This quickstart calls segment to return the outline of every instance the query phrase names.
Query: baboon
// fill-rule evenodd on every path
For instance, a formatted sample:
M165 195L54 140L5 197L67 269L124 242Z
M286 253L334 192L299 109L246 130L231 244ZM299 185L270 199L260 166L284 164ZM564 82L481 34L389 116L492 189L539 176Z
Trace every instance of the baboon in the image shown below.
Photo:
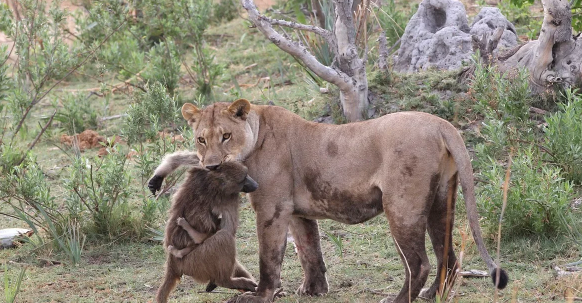
M258 188L258 184L248 176L246 167L237 162L229 162L210 170L199 167L191 168L184 182L173 197L172 205L169 211L169 218L165 231L164 246L167 252L165 275L156 297L157 302L167 302L169 294L183 275L191 276L196 281L202 283L209 282L207 291L211 291L217 286L241 290L254 291L257 285L252 276L236 259L235 235L238 224L239 192L252 192ZM172 158L166 158L156 171L156 174L175 163L196 165L197 159L186 159L186 152L182 160L179 154L172 154L180 160L172 163ZM147 185L153 193L161 188L161 180L157 179L155 175Z

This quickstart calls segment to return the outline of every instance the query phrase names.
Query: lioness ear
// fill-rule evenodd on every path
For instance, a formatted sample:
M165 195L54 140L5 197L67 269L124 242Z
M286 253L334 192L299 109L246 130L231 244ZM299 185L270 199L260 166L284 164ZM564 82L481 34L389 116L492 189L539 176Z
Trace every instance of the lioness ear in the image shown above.
M228 107L227 111L236 117L236 118L240 118L242 120L246 120L249 112L251 108L251 105L249 101L245 99L239 99L235 101Z
M187 120L189 124L195 122L199 117L201 113L201 111L194 105L190 103L184 103L181 109L181 112L185 120Z

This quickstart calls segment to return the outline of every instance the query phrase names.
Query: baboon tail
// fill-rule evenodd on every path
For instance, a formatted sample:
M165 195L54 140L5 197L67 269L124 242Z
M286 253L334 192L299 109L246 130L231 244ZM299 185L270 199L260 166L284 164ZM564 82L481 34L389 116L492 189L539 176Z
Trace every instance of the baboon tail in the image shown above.
M176 274L171 268L170 263L169 265L167 261L164 279L162 284L159 288L156 297L156 303L167 303L168 299L170 293L176 286L180 279L180 275Z

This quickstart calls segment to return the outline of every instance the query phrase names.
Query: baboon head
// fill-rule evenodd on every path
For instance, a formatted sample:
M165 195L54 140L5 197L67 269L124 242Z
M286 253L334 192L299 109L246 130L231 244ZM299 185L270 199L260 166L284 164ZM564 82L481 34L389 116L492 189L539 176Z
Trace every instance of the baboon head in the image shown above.
M234 195L242 192L249 193L255 191L258 187L258 183L248 176L246 167L238 162L235 161L231 162L225 162L208 172L208 178L215 178L220 191L225 195Z

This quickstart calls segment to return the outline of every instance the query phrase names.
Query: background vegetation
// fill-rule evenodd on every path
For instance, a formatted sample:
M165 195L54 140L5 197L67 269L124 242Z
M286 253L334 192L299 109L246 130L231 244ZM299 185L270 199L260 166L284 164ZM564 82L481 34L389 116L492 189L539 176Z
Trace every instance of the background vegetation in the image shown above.
M145 185L163 155L177 150L193 149L192 134L178 113L184 101L202 105L244 97L258 104L275 104L293 111L308 119L343 121L336 91L265 39L244 18L237 2L204 0L82 1L73 3L18 0L16 6L0 5L0 29L15 45L5 44L0 51L0 228L27 227L35 232L15 249L0 250L5 300L22 302L83 301L115 302L152 300L161 277L164 259L159 239L169 204L169 194L151 197ZM549 92L544 96L530 96L526 72L508 80L493 68L476 63L475 76L462 82L456 72L431 71L407 75L378 71L376 37L384 30L390 46L397 42L416 6L405 1L389 0L370 14L363 41L369 41L368 71L374 116L405 110L427 111L447 119L460 129L473 156L482 226L493 252L502 201L502 189L509 157L513 161L507 207L502 224L501 261L513 278L509 288L501 293L503 301L561 301L567 296L581 297L581 276L556 277L554 267L581 260L582 225L580 213L582 174L582 98L578 91ZM321 237L332 292L324 298L298 298L293 294L303 275L292 245L287 248L282 277L288 295L280 302L373 302L398 291L404 280L404 269L382 216L352 227L329 221L321 221ZM258 262L254 215L247 202L242 207L238 246L241 261L258 277ZM536 38L541 18L530 12L540 8L539 3L500 1L501 10L517 25L521 39ZM467 229L462 203L458 204L454 239L455 251L464 251L463 268L484 268ZM494 293L488 280L463 278L457 282L454 300L461 302L491 302ZM204 288L186 277L173 296L178 301L220 301L236 294L224 288L213 294L201 293ZM273 5L270 15L312 24L307 3L297 0ZM303 41L322 62L332 62L331 52L320 38L289 32ZM177 172L164 184L166 193L181 179ZM331 13L329 2L322 1L323 10Z

